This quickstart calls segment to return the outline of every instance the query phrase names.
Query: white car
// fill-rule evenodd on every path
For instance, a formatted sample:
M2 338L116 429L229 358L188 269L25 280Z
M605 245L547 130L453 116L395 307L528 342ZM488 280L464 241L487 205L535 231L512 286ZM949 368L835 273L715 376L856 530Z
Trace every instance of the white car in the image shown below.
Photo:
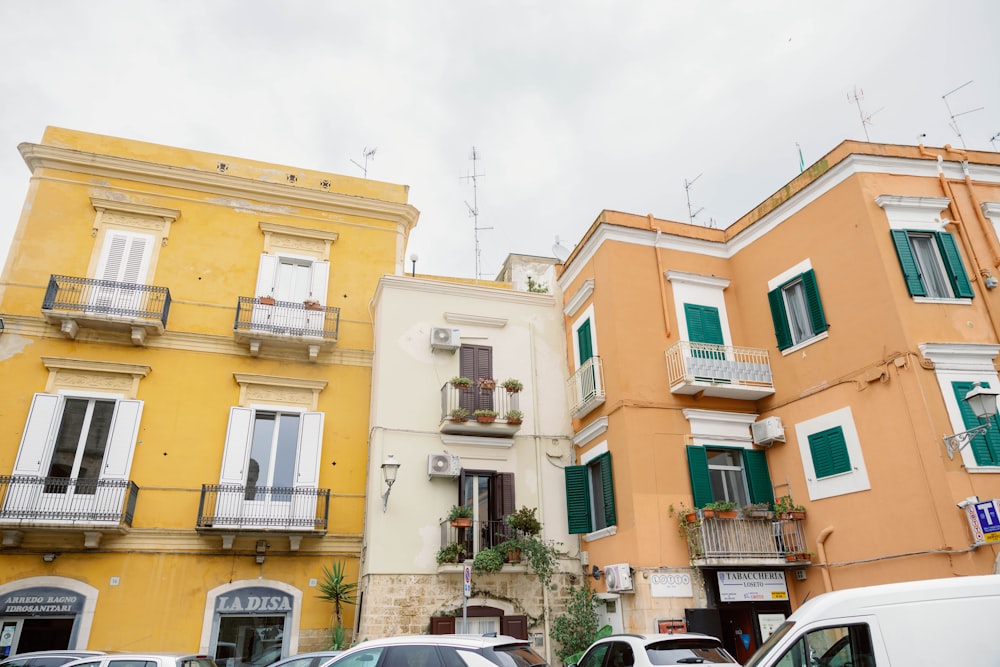
M0 660L0 667L57 667L84 657L103 655L103 651L73 650L43 650L16 654Z
M66 664L62 667L218 667L211 656L181 653L154 653L118 653L84 658Z
M658 667L706 664L740 665L724 648L720 639L711 636L697 633L678 633L674 634L622 634L612 635L594 642L586 651L576 667Z
M324 667L548 667L546 660L533 650L529 641L503 635L495 636L463 635L421 635L399 636L366 641L359 644L328 663Z

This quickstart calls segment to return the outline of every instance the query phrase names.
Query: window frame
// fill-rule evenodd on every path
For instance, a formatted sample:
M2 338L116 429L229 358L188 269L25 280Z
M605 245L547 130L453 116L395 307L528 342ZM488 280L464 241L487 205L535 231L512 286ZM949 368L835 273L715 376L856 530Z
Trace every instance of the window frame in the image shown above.
M585 539L596 539L617 530L617 513L611 455L606 445L596 447L580 457L580 465L567 466L564 470L566 490L568 533L573 534L583 534ZM595 480L600 480L600 496L594 492Z
M729 499L716 497L713 487L711 469L708 455L709 451L727 450L740 453L741 459L742 480L750 503L774 502L774 491L766 456L763 451L745 447L734 447L707 443L702 445L690 445L686 447L689 477L691 483L693 500L695 507L702 507L711 502Z
M781 282L768 291L768 298L778 349L786 353L821 339L828 330L829 326L825 314L814 270L807 263L797 268L805 268L784 279L777 279ZM801 284L804 311L811 333L797 340L792 327L789 290Z
M949 232L925 229L902 228L890 230L891 236L906 286L911 297L916 301L930 302L969 303L974 296L974 292L953 234ZM935 242L931 247L934 251L933 265L926 264L921 258L928 259L924 253L917 253L912 242L913 237L933 238ZM930 295L928 283L923 276L930 270L934 270L940 281L950 289L950 295Z
M869 490L871 486L860 440L851 408L848 406L796 423L794 427L803 469L805 474L809 500L816 500ZM818 476L810 447L810 435L828 431L838 426L842 431L844 443L850 463L850 469L839 473L822 477Z
M813 471L817 479L823 479L851 472L853 469L842 425L838 425L827 429L809 434L808 443L813 465Z

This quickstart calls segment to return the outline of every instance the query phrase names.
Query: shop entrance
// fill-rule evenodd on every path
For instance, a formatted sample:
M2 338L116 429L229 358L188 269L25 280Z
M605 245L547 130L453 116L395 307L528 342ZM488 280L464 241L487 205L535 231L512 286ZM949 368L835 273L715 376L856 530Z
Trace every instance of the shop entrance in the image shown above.
M82 639L76 636L80 615L83 611L87 596L85 592L54 586L27 586L8 590L0 595L0 657L32 651L78 648Z
M0 636L11 639L11 643L7 646L0 646L0 655L7 655L42 650L69 649L75 618L34 617L21 619L13 618L4 618L0 632Z

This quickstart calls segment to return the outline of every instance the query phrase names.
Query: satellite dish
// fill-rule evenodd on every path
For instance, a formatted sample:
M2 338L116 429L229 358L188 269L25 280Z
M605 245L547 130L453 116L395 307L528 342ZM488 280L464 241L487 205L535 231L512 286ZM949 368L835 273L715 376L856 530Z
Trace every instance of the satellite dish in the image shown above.
M595 580L599 580L601 576L602 572L598 566L594 565L592 568L591 575Z
M555 242L552 248L553 255L558 259L560 263L564 263L571 253L572 249L567 248L561 244L558 234L555 238Z

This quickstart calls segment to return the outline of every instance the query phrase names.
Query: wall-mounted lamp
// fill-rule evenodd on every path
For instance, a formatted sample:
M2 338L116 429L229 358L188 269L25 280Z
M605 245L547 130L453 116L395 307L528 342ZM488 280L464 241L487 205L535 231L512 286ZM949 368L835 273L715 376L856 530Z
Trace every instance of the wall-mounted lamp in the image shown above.
M1 317L0 319L0 333L3 333L4 327L3 319Z
M970 496L956 503L958 508L962 509L966 509L968 507L979 503L980 501L978 496Z
M49 563L53 562L57 557L58 554L54 553L47 553L42 556L44 562Z
M412 265L411 273L411 277L415 277L415 264L419 257L416 253L412 253L409 257L411 261Z
M259 554L255 556L255 563L259 565L264 563L265 561L265 555L261 554Z
M383 505L383 512L386 512L388 498L392 487L396 479L400 463L395 459L393 454L389 454L381 466L382 473L384 481L387 486L386 492L382 495Z
M259 554L263 554L267 551L268 545L265 540L257 540L255 547L255 552Z
M953 459L954 454L960 451L972 441L976 436L984 433L989 429L992 418L996 416L998 411L997 400L1000 391L982 386L979 382L975 382L973 388L962 398L973 411L978 420L985 420L985 423L963 432L943 437L949 459Z
M602 575L602 571L597 565L593 565L591 571L591 575L595 580L599 580Z

